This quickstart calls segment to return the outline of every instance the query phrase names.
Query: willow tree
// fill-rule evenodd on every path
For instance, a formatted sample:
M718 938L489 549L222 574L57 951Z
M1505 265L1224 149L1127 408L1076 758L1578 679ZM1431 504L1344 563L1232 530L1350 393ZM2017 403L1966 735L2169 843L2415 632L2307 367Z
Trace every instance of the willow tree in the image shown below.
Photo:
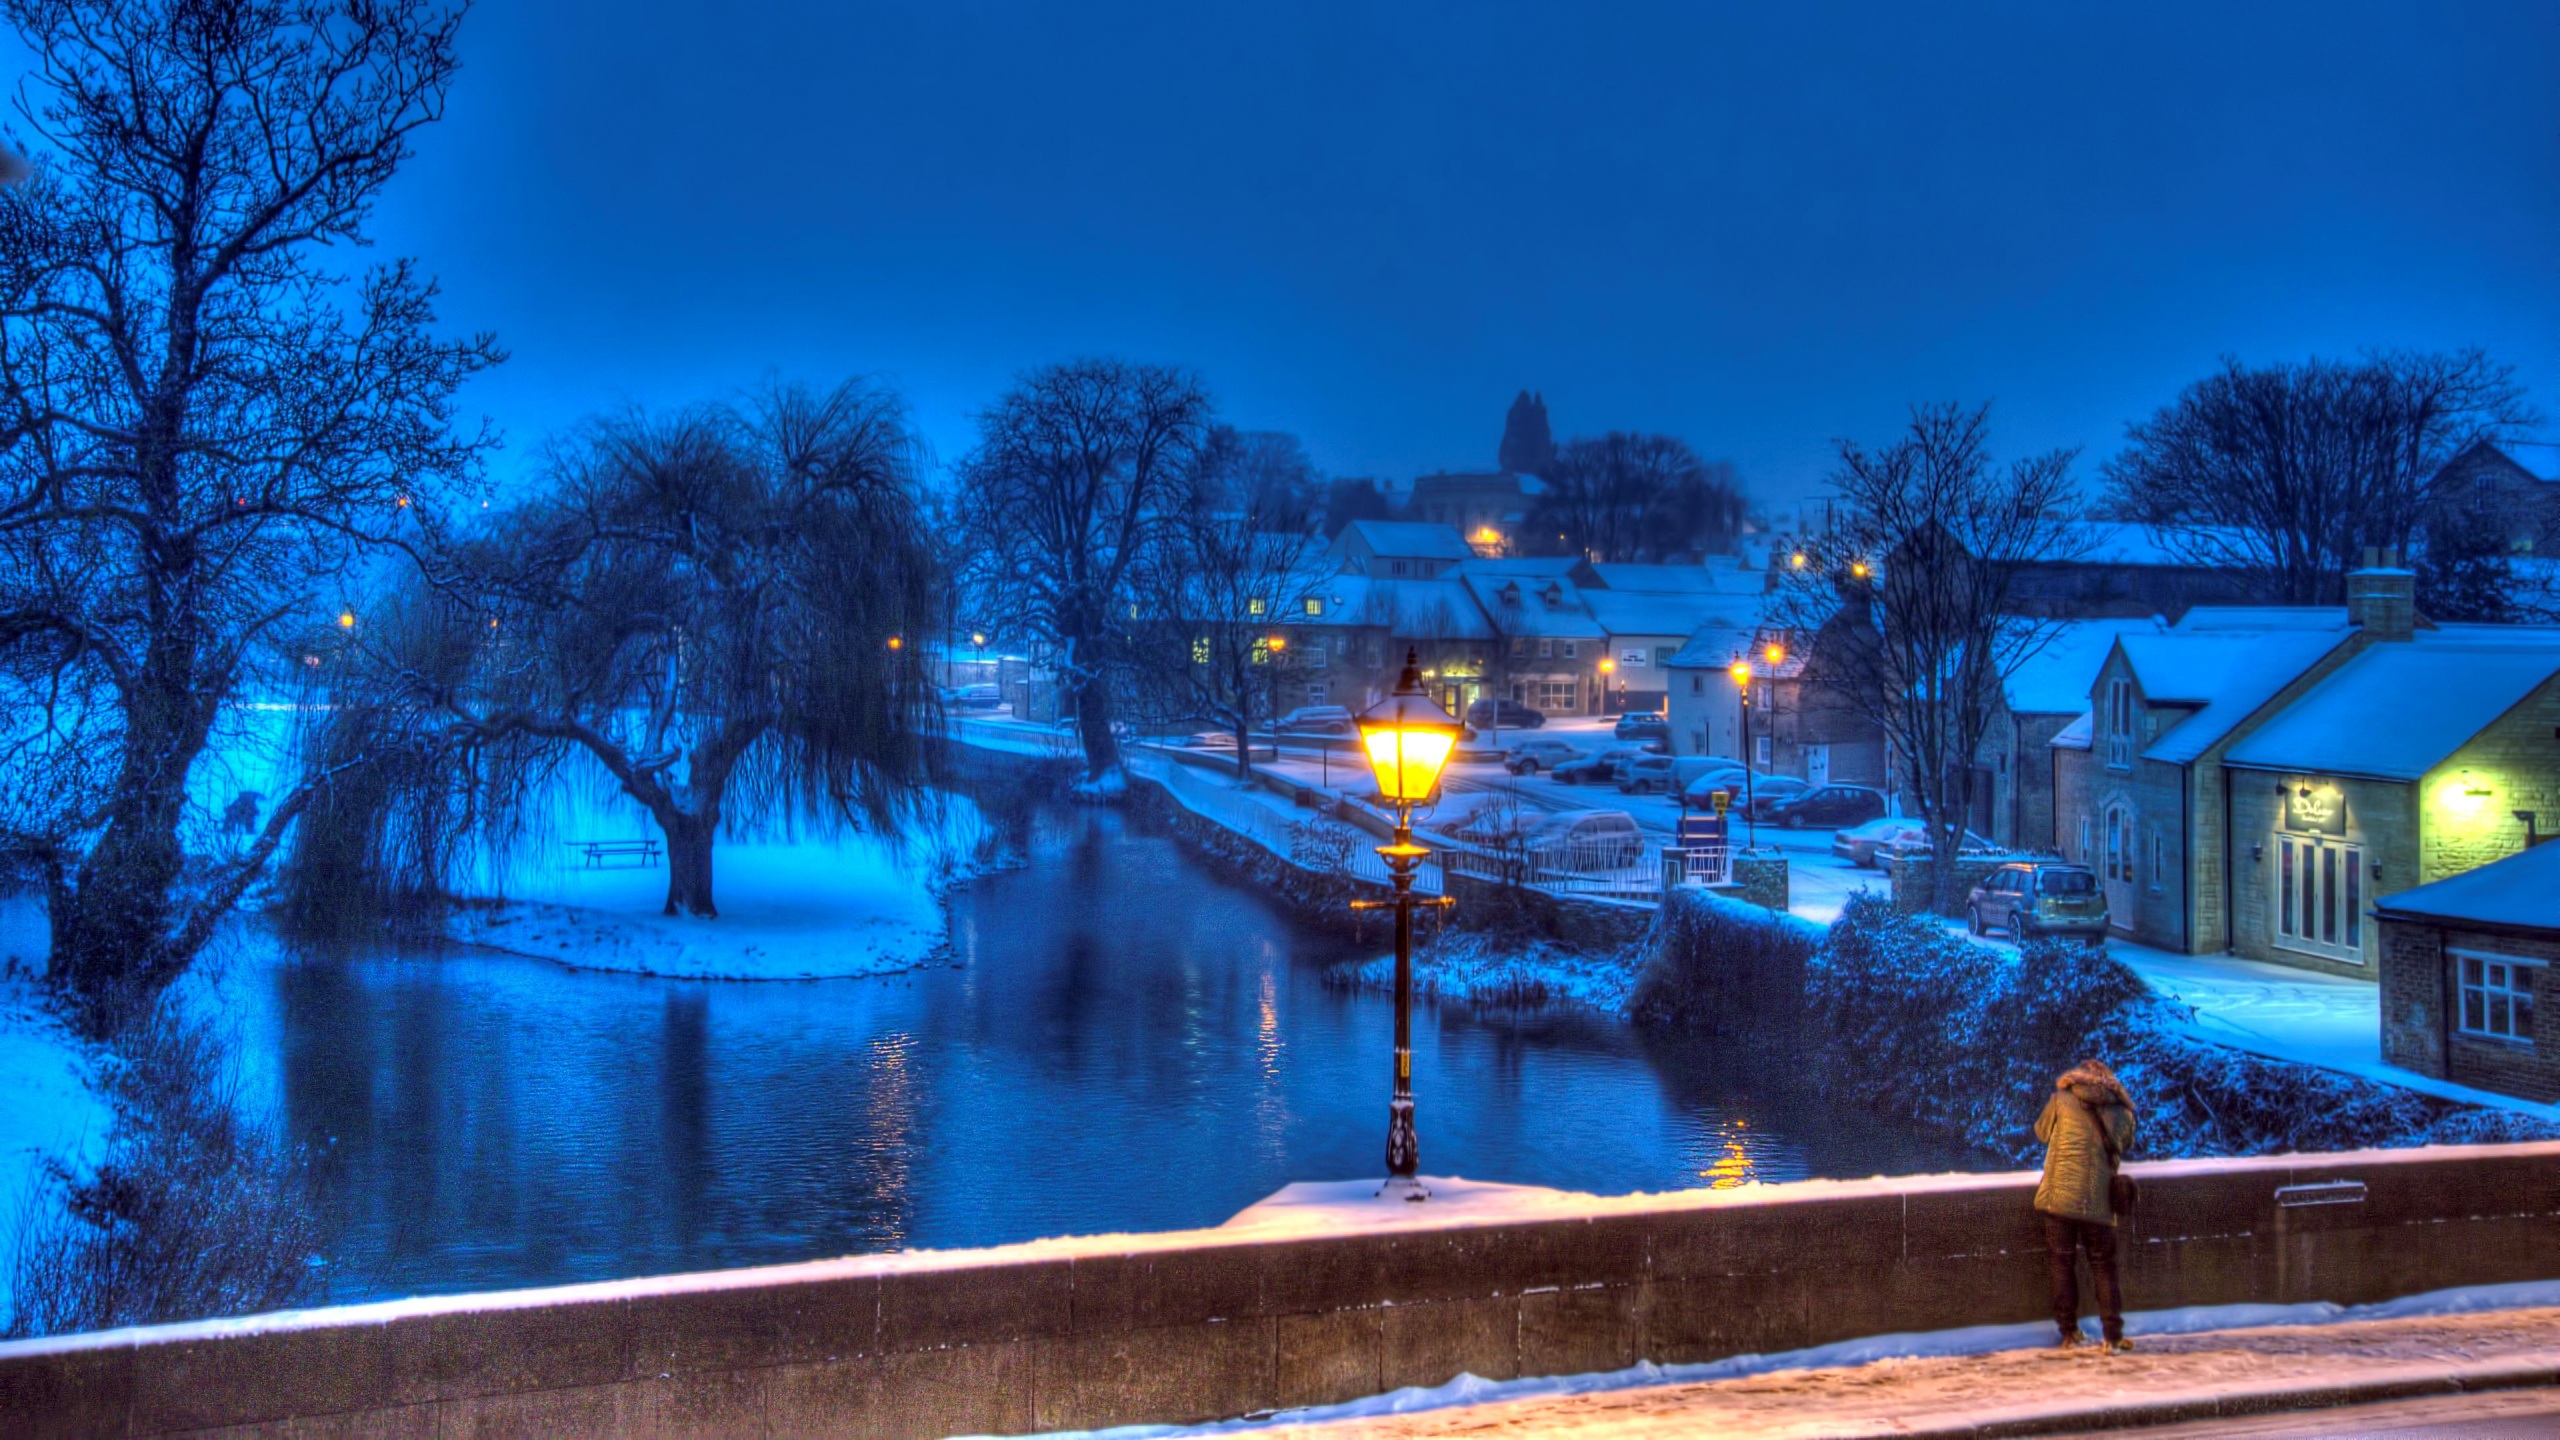
M412 756L397 783L342 781L351 803L316 816L305 832L309 865L326 868L332 854L365 853L434 873L465 851L449 843L453 825L503 833L567 756L590 757L661 829L670 866L665 912L715 917L714 840L725 822L817 815L888 827L918 798L935 711L914 638L931 632L940 588L915 480L915 447L902 405L888 392L849 382L830 391L775 386L744 407L713 406L593 424L552 451L547 493L487 526L435 585L416 592L367 664L356 666L337 734L318 759L367 753Z
M7 733L35 745L34 770L80 790L12 813L55 820L13 827L10 859L46 889L54 975L92 1028L104 1028L177 976L260 872L308 798L278 796L258 834L234 855L190 851L188 784L232 700L280 677L260 670L369 551L416 543L439 490L470 475L484 438L452 427L455 388L499 355L489 340L436 336L432 286L403 261L354 272L374 203L409 155L412 135L441 115L456 68L457 7L405 0L6 0L5 14L31 57L19 107L33 172L0 196L0 666L9 673ZM40 716L29 696L69 701Z

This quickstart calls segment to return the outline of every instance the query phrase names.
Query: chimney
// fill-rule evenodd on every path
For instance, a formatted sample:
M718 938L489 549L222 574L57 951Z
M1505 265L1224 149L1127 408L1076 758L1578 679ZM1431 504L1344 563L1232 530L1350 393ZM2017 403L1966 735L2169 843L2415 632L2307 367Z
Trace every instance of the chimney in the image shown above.
M2350 572L2346 578L2346 597L2349 620L2378 642L2409 641L2415 630L2414 573L2400 566L2397 547L2385 547L2379 551L2367 546L2364 567Z

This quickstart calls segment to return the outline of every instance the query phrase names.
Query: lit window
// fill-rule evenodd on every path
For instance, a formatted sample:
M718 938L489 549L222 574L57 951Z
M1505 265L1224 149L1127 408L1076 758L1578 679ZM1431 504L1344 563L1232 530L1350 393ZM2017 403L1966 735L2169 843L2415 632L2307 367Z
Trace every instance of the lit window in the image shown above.
M2461 968L2461 1004L2460 1027L2463 1033L2533 1044L2535 973L2543 967L2504 956L2458 952Z
M1322 597L1310 596L1305 598L1304 605L1305 613L1310 616L1321 616L1324 612L1324 602Z
M1266 614L1268 607L1264 597L1256 596L1248 599L1248 614L1253 617L1260 617Z
M1211 642L1206 636L1194 639L1191 647L1192 663L1196 665L1208 665L1211 661Z

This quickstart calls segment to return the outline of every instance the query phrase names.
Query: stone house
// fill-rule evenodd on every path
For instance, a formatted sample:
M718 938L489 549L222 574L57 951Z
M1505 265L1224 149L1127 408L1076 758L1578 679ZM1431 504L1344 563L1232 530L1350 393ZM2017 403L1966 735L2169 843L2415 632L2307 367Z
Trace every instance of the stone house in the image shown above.
M1432 579L1475 555L1463 535L1454 525L1365 519L1350 522L1334 539L1331 549L1340 569L1378 579Z
M1446 473L1417 476L1406 497L1401 512L1404 522L1453 528L1476 555L1491 556L1517 553L1522 526L1538 483L1520 474L1500 471L1481 473Z
M1888 773L1883 730L1822 677L1827 637L1852 620L1836 617L1811 638L1763 625L1745 626L1719 622L1700 627L1671 659L1667 715L1675 754L1744 759L1763 774L1790 775L1818 785L1833 782L1883 787ZM1750 744L1743 742L1741 696L1728 668L1739 658L1751 668Z
M2371 630L2361 650L2228 752L2232 953L2240 956L2365 977L2376 975L2382 941L2366 917L2374 896L2427 886L2520 852L2547 821L2560 825L2560 629L2448 624L2434 629ZM2560 914L2560 890L2549 903Z
M1603 678L1611 711L1663 709L1670 699L1670 661L1701 628L1746 629L1755 624L1765 603L1766 586L1760 575L1741 572L1729 560L1719 556L1714 563L1691 565L1577 561L1568 577L1579 586L1584 603L1605 634L1608 671Z
M2089 691L2089 709L2051 740L2058 852L2099 872L2117 932L2157 948L2200 954L2226 948L2225 842L2226 784L2222 758L2231 746L2353 653L2357 634L2347 610L2198 607L2172 627L2118 634Z
M2553 990L2553 967L2560 964L2560 844L2547 844L2384 898L2373 907L2379 966L2382 1054L2386 1062L2421 1074L2539 1101L2560 1100L2560 994Z
M2155 620L2103 619L2059 623L2001 686L1976 754L1968 827L2010 849L2057 849L2059 844L2054 808L2056 756L2052 741L2089 709L2092 684L2120 634L2152 633L2161 628Z
M1568 574L1577 562L1570 557L1474 559L1459 568L1458 579L1482 614L1493 641L1490 669L1478 676L1487 693L1499 693L1550 716L1601 714L1608 651L1606 633L1592 616L1580 588Z
M2516 556L2560 554L2560 448L2545 446L2503 448L2494 441L2480 440L2446 463L2429 483L2429 499L2441 515L2447 512L2488 517L2504 531L2505 550Z

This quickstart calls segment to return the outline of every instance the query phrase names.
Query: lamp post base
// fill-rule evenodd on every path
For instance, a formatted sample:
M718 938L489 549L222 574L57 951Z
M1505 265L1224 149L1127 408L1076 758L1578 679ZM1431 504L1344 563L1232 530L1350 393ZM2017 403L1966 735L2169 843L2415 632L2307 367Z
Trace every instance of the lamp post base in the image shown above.
M1430 1199L1430 1192L1416 1176L1389 1177L1377 1193L1377 1198L1399 1198L1408 1202L1422 1202Z

